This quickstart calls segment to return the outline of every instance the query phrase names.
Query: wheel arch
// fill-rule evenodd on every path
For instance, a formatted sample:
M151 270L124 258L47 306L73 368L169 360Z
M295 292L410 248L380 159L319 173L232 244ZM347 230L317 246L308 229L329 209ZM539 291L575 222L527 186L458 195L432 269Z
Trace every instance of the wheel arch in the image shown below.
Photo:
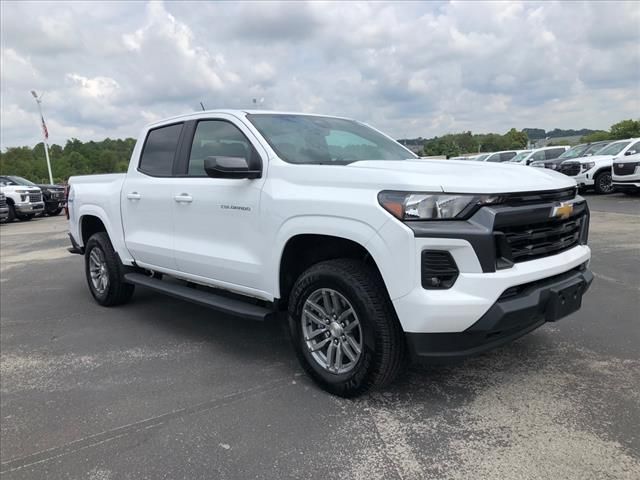
M83 205L78 212L78 219L77 228L78 238L76 238L80 246L84 246L90 235L99 231L106 232L115 250L125 264L130 264L133 260L124 243L124 239L122 229L120 225L114 225L110 220L104 209L96 205Z
M321 261L338 258L357 258L372 266L379 274L390 297L392 292L385 278L386 265L389 260L391 252L383 252L376 249L383 243L378 241L370 242L377 236L377 232L369 225L357 220L333 217L316 217L310 218L297 217L285 223L280 230L275 243L272 270L272 282L275 298L279 298L281 302L286 302L291 288L299 275L310 266Z

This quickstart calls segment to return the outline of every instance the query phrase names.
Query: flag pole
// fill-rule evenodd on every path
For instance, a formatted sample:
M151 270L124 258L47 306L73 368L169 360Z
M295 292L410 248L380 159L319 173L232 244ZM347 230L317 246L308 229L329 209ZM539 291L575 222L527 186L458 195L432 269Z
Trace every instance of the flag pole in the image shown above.
M48 133L44 119L41 105L42 99L42 95L38 96L36 92L32 89L31 93L35 99L37 103L41 119L43 132L43 139L45 154L47 165L50 184L53 184L53 180L48 147Z

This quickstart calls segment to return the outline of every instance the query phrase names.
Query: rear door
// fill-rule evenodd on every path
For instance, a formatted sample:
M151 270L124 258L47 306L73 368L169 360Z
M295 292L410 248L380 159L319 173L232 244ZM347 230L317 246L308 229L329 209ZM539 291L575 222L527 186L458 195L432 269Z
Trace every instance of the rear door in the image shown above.
M189 147L184 149L185 164L175 191L173 202L175 234L175 251L177 267L181 272L242 293L255 294L263 284L264 260L269 258L269 246L265 245L259 209L260 197L265 178L264 171L267 155L250 130L234 117L218 113L214 118L202 119L190 126ZM204 160L209 157L226 157L242 156L264 169L262 178L246 179L212 178L206 175L204 168Z
M138 264L150 268L157 267L163 269L176 270L174 251L173 210L174 206L173 191L177 180L174 176L174 168L184 127L183 122L151 129L148 133L137 164L131 163L121 193L121 207L126 246Z

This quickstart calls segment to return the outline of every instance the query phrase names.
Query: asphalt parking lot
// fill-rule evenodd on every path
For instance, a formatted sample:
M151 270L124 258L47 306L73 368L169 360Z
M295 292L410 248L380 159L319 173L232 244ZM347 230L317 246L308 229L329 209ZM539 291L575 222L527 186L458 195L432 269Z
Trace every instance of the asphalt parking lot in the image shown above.
M1 226L0 412L1 416L0 470L3 479L237 478L472 479L640 479L640 198L590 196L594 282L581 311L498 350L452 367L414 367L390 388L351 401L333 397L316 388L299 368L282 325L276 322L261 324L224 317L203 308L139 289L130 305L109 310L95 305L85 285L82 257L67 254L66 223L63 216Z

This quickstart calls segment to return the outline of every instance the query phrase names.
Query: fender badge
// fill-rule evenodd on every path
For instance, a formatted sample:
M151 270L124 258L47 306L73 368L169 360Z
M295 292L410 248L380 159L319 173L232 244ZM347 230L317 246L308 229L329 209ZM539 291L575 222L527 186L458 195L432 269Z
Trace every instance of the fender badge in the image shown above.
M570 217L573 212L574 208L573 204L569 203L561 203L560 205L554 206L551 213L551 217L562 219L566 219Z

